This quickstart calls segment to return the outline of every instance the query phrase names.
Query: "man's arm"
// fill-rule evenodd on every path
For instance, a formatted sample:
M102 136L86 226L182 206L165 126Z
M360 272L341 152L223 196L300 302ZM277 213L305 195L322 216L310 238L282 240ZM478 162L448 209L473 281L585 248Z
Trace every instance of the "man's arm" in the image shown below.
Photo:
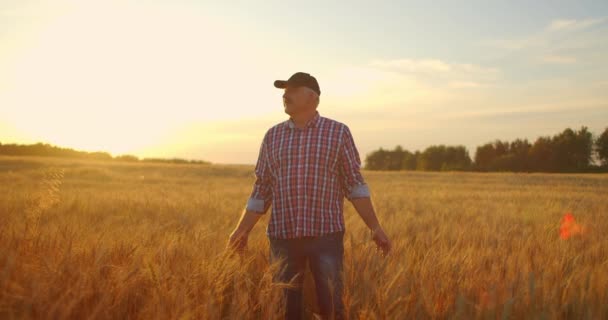
M233 233L240 233L249 234L249 233L258 221L264 214L249 210L244 209L241 217Z
M351 199L351 202L355 208L357 212L368 227L372 231L377 229L381 227L373 207L370 197L364 197L360 198L355 198Z
M340 169L342 176L342 184L346 197L353 205L361 218L372 232L372 238L385 255L390 251L391 247L390 241L381 226L378 220L372 204L369 189L362 176L360 170L361 163L359 155L352 136L347 126L344 130L342 147L340 153Z
M262 215L266 213L271 204L272 200L271 195L272 191L270 170L268 165L267 150L267 142L268 132L264 138L261 145L257 163L256 162L255 174L256 178L252 192L235 230L230 234L228 246L241 251L246 247L248 235Z
M250 232L258 221L263 215L263 213L259 213L250 210L244 209L241 217L235 229L231 234L229 238L229 246L238 251L242 252L245 248L247 244L247 240Z
M372 238L385 255L392 249L392 245L388 237L385 233L378 220L373 207L370 197L362 197L360 198L353 198L350 200L359 215L366 224L372 231Z

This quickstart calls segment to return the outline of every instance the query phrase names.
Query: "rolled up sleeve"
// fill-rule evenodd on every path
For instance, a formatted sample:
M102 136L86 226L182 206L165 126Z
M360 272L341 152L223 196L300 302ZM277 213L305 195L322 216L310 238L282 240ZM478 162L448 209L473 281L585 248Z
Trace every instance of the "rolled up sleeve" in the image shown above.
M264 137L260 149L255 169L255 177L256 177L250 197L247 202L246 210L253 211L264 215L268 210L272 201L272 181L268 158L268 132Z
M370 197L370 191L360 171L361 162L360 157L349 128L345 125L342 137L342 142L339 157L340 180L344 194L349 201L356 198Z

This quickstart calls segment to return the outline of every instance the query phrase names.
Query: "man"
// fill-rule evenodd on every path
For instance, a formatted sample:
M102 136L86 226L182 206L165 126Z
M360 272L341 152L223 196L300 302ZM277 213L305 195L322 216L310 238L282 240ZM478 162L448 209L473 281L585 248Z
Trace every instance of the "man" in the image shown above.
M296 289L286 289L286 319L300 319L302 310L302 282L307 260L314 279L321 316L340 318L344 316L344 307L342 301L343 239L345 228L343 213L344 196L350 201L373 234L372 238L385 255L391 250L391 243L379 223L371 203L369 190L360 172L360 158L349 129L345 124L320 116L318 109L320 90L317 80L307 73L297 72L287 80L274 81L274 87L284 89L283 104L289 119L274 126L267 131L262 142L255 170L256 180L245 210L236 228L229 237L229 246L241 252L246 246L249 232L269 207L273 207L266 233L269 238L271 262L282 260L285 264L275 279L282 282L289 282L295 279Z

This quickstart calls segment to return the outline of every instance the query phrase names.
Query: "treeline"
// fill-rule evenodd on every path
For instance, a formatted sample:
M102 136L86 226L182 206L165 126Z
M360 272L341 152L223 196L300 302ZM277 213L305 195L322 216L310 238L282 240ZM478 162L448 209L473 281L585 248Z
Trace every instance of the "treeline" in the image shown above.
M168 159L160 158L143 158L141 159L136 156L127 154L123 155L113 156L106 152L90 152L80 151L68 148L63 148L43 143L38 143L29 145L11 144L4 144L0 143L0 155L21 156L34 156L53 157L72 158L96 160L109 161L145 162L164 163L189 164L210 164L210 162L201 160L189 160L178 158L172 158Z
M477 147L474 160L470 158L468 151L464 146L449 146L441 145L431 146L422 151L411 152L398 146L393 150L385 150L381 148L367 155L365 161L365 168L369 170L412 170L435 171L500 171L523 172L608 172L608 127L596 139L584 126L579 130L573 130L569 128L553 136L538 137L535 142L531 143L526 139L517 139L511 142L498 140Z

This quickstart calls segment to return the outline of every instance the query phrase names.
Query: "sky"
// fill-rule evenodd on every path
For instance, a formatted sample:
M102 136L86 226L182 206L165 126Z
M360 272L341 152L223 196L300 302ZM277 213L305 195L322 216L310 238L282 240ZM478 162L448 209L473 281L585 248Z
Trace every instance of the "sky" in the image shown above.
M134 1L0 0L0 143L45 143L87 151L107 151L113 155L130 154L140 157L175 157L223 163L255 164L263 135L270 127L289 118L283 111L282 90L273 87L274 80L286 79L298 70L316 76L322 91L318 113L346 124L351 130L362 160L377 148L391 149L398 145L412 151L440 144L466 146L472 158L476 147L490 141L526 138L532 142L538 137L556 134L568 127L575 129L585 126L599 135L608 125L608 1L602 1L355 1L210 1L162 0Z

